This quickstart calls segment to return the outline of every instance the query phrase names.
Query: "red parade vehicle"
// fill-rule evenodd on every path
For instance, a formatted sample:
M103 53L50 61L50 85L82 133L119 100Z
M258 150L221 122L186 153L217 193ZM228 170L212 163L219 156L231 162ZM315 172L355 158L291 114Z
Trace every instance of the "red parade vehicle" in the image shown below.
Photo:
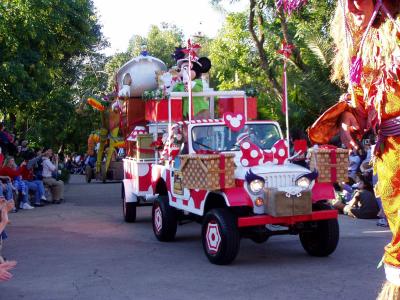
M328 256L335 250L339 239L339 230L336 210L332 210L325 200L334 198L332 183L321 180L317 173L292 162L287 143L277 122L255 120L257 113L256 99L247 97L243 91L218 92L210 89L202 92L170 92L168 99L146 101L125 96L126 102L127 125L131 133L126 139L128 146L128 156L124 160L124 178L122 187L123 209L125 221L136 222L136 209L140 206L152 206L152 223L154 234L159 241L167 242L174 240L179 225L192 221L200 223L204 251L211 264L230 264L238 254L241 238L249 238L258 243L266 242L270 236L284 234L299 235L302 246L311 256ZM193 110L196 101L207 101L208 111L194 115ZM311 162L314 170L321 162L311 150ZM121 72L116 76L121 85L129 74ZM188 105L189 116L185 118L182 113L184 105ZM324 152L335 161L334 150L329 149ZM130 117L129 107L134 107L135 117ZM329 174L337 178L338 174L335 170ZM125 86L123 90L130 90Z

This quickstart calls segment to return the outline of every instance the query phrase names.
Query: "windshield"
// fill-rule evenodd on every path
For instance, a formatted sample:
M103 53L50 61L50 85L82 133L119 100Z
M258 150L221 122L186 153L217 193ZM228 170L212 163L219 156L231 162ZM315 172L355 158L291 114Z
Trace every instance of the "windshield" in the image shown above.
M224 125L211 125L197 126L193 127L191 134L192 134L192 146L195 151L201 150L224 151L236 151L240 149L239 142L244 139L248 139L259 147L264 150L269 150L277 141L281 139L281 136L277 126L273 124L266 124L259 123L255 124L247 124L238 132L234 132Z

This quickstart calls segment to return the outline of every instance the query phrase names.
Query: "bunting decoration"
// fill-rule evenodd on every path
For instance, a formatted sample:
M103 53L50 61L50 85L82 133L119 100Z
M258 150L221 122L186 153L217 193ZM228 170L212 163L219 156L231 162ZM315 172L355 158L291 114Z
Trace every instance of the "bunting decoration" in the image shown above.
M182 49L183 52L193 61L197 61L199 57L198 56L198 52L201 47L200 45L196 43L192 43L190 39L188 39L187 45L186 49Z
M307 3L307 0L276 0L276 7L279 9L283 8L283 11L289 15L291 15L292 12L299 9L301 7Z

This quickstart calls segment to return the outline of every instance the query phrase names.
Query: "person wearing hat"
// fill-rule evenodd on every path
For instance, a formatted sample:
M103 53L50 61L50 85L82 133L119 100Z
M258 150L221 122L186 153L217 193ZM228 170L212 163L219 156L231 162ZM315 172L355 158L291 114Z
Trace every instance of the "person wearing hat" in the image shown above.
M203 91L203 83L201 79L201 75L208 72L211 67L211 62L208 58L204 57L198 58L194 57L189 66L189 60L186 54L184 53L183 48L177 47L173 56L177 61L177 65L180 71L181 81L176 84L173 89L174 92L188 92L188 85L190 82L192 92L199 92ZM199 97L197 96L192 98L192 106L193 116L197 118L209 118L209 102L203 97ZM183 97L183 116L186 117L189 115L188 110L189 110L188 99L187 97Z
M336 47L332 78L335 81L349 84L348 93L344 94L339 102L324 113L308 130L310 140L314 143L327 143L335 134L339 133L342 141L349 148L359 148L355 140L360 140L362 135L370 129L377 130L378 138L374 154L375 158L374 171L378 177L378 181L375 187L375 195L381 198L383 206L393 237L392 241L385 247L385 252L383 260L387 280L378 299L400 299L400 186L399 182L400 170L400 55L400 0L338 0L336 12L332 25L331 31Z

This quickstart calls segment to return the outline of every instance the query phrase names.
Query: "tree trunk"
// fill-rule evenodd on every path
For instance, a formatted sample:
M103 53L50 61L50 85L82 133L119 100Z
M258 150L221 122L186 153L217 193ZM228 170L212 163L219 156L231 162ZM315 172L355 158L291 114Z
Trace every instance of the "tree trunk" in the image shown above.
M256 10L256 0L250 0L249 26L249 30L254 41L256 45L260 58L261 63L261 67L265 72L274 92L277 96L281 98L282 94L282 88L280 84L277 80L275 75L271 67L269 67L269 60L266 53L264 49L265 36L262 30L262 26L264 21L261 12L257 12L257 19L259 27L259 35L255 31L255 27L254 22L255 24Z

